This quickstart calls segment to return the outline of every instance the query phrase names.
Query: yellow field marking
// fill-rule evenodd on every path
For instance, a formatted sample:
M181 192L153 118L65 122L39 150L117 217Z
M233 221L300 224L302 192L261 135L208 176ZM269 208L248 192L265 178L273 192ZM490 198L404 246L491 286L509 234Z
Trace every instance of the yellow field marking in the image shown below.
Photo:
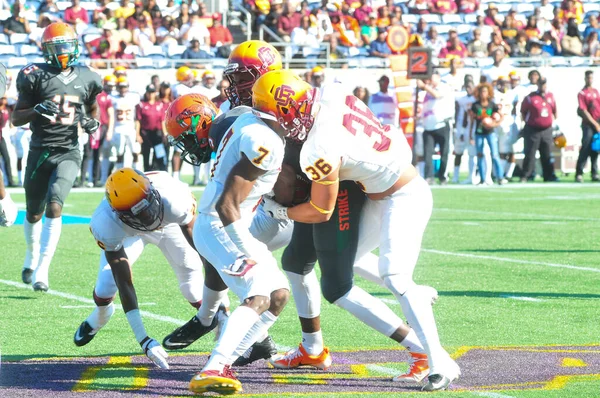
M314 385L327 385L327 379L331 379L336 376L333 374L303 374L299 375L289 374L274 374L272 376L274 383L279 384L291 384Z
M475 347L469 346L462 346L458 348L451 356L452 359L456 360L461 357Z
M563 375L557 376L552 380L545 385L542 389L545 390L559 390L565 388L566 384L571 382L582 381L595 381L600 380L600 374L591 374L589 375Z
M359 376L364 377L368 375L368 371L366 365L351 365L350 368L351 372Z
M104 365L96 365L87 367L84 371L81 377L71 390L74 392L89 392L94 390L90 388L94 382L98 374L101 370L109 368L132 367L133 371L133 385L130 387L123 388L123 390L138 390L147 386L149 379L149 368L144 366L132 366L132 361L130 356L115 356L109 358L108 362Z
M576 358L563 358L561 365L563 367L587 367L588 365L583 360Z

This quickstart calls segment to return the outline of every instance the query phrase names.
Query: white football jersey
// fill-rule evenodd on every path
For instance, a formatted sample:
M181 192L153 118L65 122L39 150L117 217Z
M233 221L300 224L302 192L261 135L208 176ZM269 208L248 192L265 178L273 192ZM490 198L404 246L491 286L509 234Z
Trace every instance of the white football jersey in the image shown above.
M514 122L513 109L514 111L515 104L518 100L517 94L513 89L509 89L503 93L497 90L495 91L494 95L494 99L497 104L501 106L500 112L504 117L501 126L504 129L510 128L510 127Z
M301 151L300 164L307 177L316 181L324 178L340 165L340 180L350 180L359 183L367 193L381 193L390 188L412 162L412 152L403 133L389 125L382 125L365 104L353 95L345 95L340 84L333 84L323 88L319 102L320 106L315 122Z
M196 212L196 200L187 184L175 179L166 172L146 172L148 178L159 193L164 206L164 213L162 223L157 230L150 232L133 229L121 221L110 206L107 200L104 198L93 214L90 224L90 229L99 246L106 251L117 251L123 246L123 242L127 237L157 234L162 234L161 229L170 224L186 225L191 222Z
M135 130L135 119L136 113L135 108L140 101L139 94L128 92L123 96L117 95L111 97L111 100L115 115L115 121L114 123L115 127L131 129L133 133Z
M203 95L209 99L210 99L214 98L220 94L220 92L216 87L208 88L201 84L198 84L193 86L190 90L191 93L195 93Z
M468 95L466 91L462 91L457 93L456 100L458 107L458 112L456 117L456 121L455 128L462 134L468 133L467 128L468 128L468 113L472 105L476 100L473 95ZM467 126L463 126L466 124Z
M173 98L175 99L183 95L191 93L191 88L188 86L182 83L177 83L171 87L172 93Z
M242 153L257 167L266 171L255 183L249 195L239 207L243 217L250 216L250 220L263 195L271 192L281 168L285 150L285 140L272 130L258 116L256 111L241 114L227 131L223 137L216 152L216 159L211 172L211 178L202 196L199 206L199 212L209 214L218 217L215 206L223 191L226 180L231 170L242 158Z

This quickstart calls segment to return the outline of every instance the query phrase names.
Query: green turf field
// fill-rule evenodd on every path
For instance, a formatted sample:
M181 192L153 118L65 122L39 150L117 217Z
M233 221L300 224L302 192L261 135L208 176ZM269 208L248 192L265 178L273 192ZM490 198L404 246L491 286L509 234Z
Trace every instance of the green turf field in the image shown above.
M435 209L424 238L423 249L415 274L416 282L436 287L440 295L435 312L442 342L450 353L479 345L494 353L498 346L586 346L600 343L600 265L597 257L600 252L600 186L563 184L551 185L510 185L503 187L476 188L448 187L434 189ZM50 272L50 287L54 294L37 294L19 284L25 246L22 225L0 230L0 345L3 362L36 358L138 355L140 350L122 312L118 311L110 322L87 347L77 348L72 341L75 330L92 310L91 298L98 265L99 250L86 225L64 225L61 239ZM551 365L521 358L518 352L501 367L506 374L503 383L494 382L489 385L512 385L489 392L482 390L441 393L449 396L528 397L599 397L600 390L600 348L595 348L583 357L578 349L566 349L556 372L556 377L577 367L579 376L527 391L513 384L536 381L518 378L524 369ZM174 328L177 320L188 320L195 312L180 294L173 273L157 248L148 247L134 269L134 279L141 309L154 314L144 318L148 333L159 341ZM336 307L323 302L322 323L325 340L331 351L397 349L397 344L375 332ZM292 301L270 332L282 347L295 347L300 341L300 331ZM81 193L74 190L68 199L65 214L90 216L102 193ZM91 384L91 389L121 388L135 378L126 369L119 373L118 369L98 374ZM359 280L358 284L387 302L397 312L401 311L392 295L373 284ZM209 352L215 343L208 337L191 346L187 353ZM461 380L486 372L494 373L494 362L487 368L472 368ZM403 368L403 364L383 365L371 372L384 372ZM15 202L24 202L24 194L12 194Z

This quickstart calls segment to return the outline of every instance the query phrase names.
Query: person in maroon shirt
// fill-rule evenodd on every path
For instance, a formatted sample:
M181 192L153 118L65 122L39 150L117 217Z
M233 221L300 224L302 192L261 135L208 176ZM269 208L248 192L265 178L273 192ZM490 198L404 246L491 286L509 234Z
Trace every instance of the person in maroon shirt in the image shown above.
M112 106L111 95L115 90L117 78L113 75L107 75L103 80L104 85L103 90L96 98L98 105L100 128L96 131L100 134L94 134L90 137L90 141L92 149L93 172L92 173L94 185L98 187L103 186L109 176L110 166L109 158L111 149L110 142L112 138L114 125L114 110ZM100 163L100 155L102 155L102 160Z
M367 25L369 21L369 16L373 11L373 10L366 0L360 0L360 7L357 8L354 12L354 16L361 26L363 25Z
M89 18L88 14L86 10L80 6L80 0L73 0L72 3L73 5L65 10L64 15L64 20L68 23L74 25L81 23L89 24Z
M455 34L456 35L451 36L447 46L442 49L439 54L439 58L450 58L457 57L464 58L468 56L468 51L465 45L461 42L459 37Z
M163 139L166 134L164 127L164 120L166 108L164 102L157 99L158 94L157 89L152 83L146 87L143 101L136 106L136 128L138 133L142 138L142 151L144 171L158 170L167 171L167 158ZM150 161L150 152L153 151L152 164Z
M536 159L536 153L539 149L544 181L546 182L559 181L554 172L553 162L551 157L551 153L553 145L553 123L557 116L557 112L556 103L553 94L547 91L547 82L545 78L541 78L538 82L538 90L529 94L523 101L521 107L521 115L526 125L521 133L524 139L524 148L525 158L523 162L523 173L521 178L521 182L527 182L528 179L533 179L533 175Z
M582 144L577 162L575 178L576 182L583 182L583 170L589 157L591 161L591 167L592 181L600 181L597 162L598 158L598 153L591 150L591 146L592 138L595 133L600 132L600 93L593 86L593 71L589 70L585 72L585 86L578 94L578 114L582 119Z
M280 17L277 26L277 32L284 40L289 42L291 33L294 28L300 27L301 15L300 13L296 12L289 1L284 5L283 13Z
M221 105L221 104L227 100L226 90L230 87L230 82L226 79L222 79L219 83L216 88L220 91L219 95L211 99L211 100L215 105L218 109Z
M479 0L459 0L458 8L458 12L462 14L465 13L473 13L479 10L480 2Z
M432 0L431 3L433 13L442 14L453 14L457 12L457 7L456 0Z

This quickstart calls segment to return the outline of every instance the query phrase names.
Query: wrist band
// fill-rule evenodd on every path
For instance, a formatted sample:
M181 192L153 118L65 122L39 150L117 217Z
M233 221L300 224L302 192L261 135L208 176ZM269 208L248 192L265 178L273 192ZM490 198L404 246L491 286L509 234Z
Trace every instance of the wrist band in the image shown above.
M320 206L315 205L311 199L309 203L310 203L316 210L322 214L329 214L333 213L333 209L329 210L324 209L319 207Z
M315 182L315 183L326 186L332 185L339 182L339 178L336 178L338 179L332 181L328 180L313 181Z

